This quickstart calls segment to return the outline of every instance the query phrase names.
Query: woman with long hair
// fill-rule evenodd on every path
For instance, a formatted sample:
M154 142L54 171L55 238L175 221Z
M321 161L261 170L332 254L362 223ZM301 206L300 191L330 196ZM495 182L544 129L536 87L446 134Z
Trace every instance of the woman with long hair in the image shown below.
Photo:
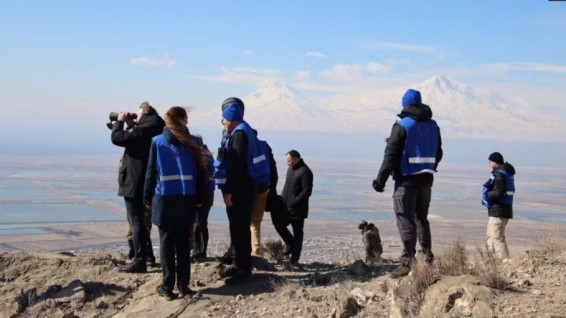
M152 222L158 227L160 242L160 255L163 278L162 284L157 287L156 292L170 301L178 296L173 291L176 282L180 297L191 296L196 292L189 289L190 273L190 253L189 238L197 207L201 202L208 178L207 173L208 159L204 156L205 150L197 144L189 133L187 126L188 120L186 108L174 106L167 111L164 118L165 122L165 127L162 134L153 138L151 147L144 191L144 203L152 209Z

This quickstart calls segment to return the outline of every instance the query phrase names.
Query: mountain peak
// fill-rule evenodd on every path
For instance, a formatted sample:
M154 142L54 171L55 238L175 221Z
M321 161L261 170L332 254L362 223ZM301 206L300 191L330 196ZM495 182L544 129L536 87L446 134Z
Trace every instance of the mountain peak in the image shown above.
M247 97L245 98L256 97L260 97L265 100L287 99L291 99L298 95L298 94L291 89L287 84L281 81L272 80L262 82L258 85L258 89Z

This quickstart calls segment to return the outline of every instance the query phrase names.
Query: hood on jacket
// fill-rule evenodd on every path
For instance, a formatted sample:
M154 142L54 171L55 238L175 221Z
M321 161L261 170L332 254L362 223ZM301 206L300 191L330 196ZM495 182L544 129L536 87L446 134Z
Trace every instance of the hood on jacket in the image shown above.
M507 162L505 162L505 163L499 166L495 171L496 172L499 170L504 170L508 172L510 174L514 176L516 172L514 166Z
M396 115L400 118L410 117L415 120L418 121L426 121L431 119L432 117L432 113L431 109L428 105L424 104L413 104L403 108L400 114Z

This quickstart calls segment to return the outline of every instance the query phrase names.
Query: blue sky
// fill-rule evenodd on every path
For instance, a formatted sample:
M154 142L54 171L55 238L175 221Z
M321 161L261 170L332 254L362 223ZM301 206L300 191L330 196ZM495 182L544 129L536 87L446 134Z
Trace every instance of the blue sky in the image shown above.
M78 131L99 125L111 110L134 110L145 99L165 109L172 105L188 105L198 108L216 107L228 96L246 96L263 80L278 79L298 88L307 97L324 97L347 87L401 85L421 82L432 75L440 74L467 83L504 88L509 92L518 92L549 101L548 109L562 112L566 81L566 2L537 0L515 1L179 1L4 1L0 6L0 91L4 116L0 128L2 142L8 142L6 133L24 124L32 134L37 129L45 133L66 134L65 126Z

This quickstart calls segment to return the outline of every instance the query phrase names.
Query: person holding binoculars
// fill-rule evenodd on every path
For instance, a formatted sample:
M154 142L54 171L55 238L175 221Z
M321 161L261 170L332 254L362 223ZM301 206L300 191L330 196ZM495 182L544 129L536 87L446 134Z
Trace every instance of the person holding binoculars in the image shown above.
M134 255L133 262L119 269L120 271L130 273L142 273L147 272L148 240L150 240L149 234L144 224L144 218L145 206L143 200L145 177L152 138L162 133L164 125L164 121L157 112L148 102L143 102L135 115L127 112L110 113L110 121L115 115L115 121L111 123L111 140L114 145L125 148L120 163L118 181L118 195L124 198L128 221L132 229ZM124 128L124 123L128 124Z

